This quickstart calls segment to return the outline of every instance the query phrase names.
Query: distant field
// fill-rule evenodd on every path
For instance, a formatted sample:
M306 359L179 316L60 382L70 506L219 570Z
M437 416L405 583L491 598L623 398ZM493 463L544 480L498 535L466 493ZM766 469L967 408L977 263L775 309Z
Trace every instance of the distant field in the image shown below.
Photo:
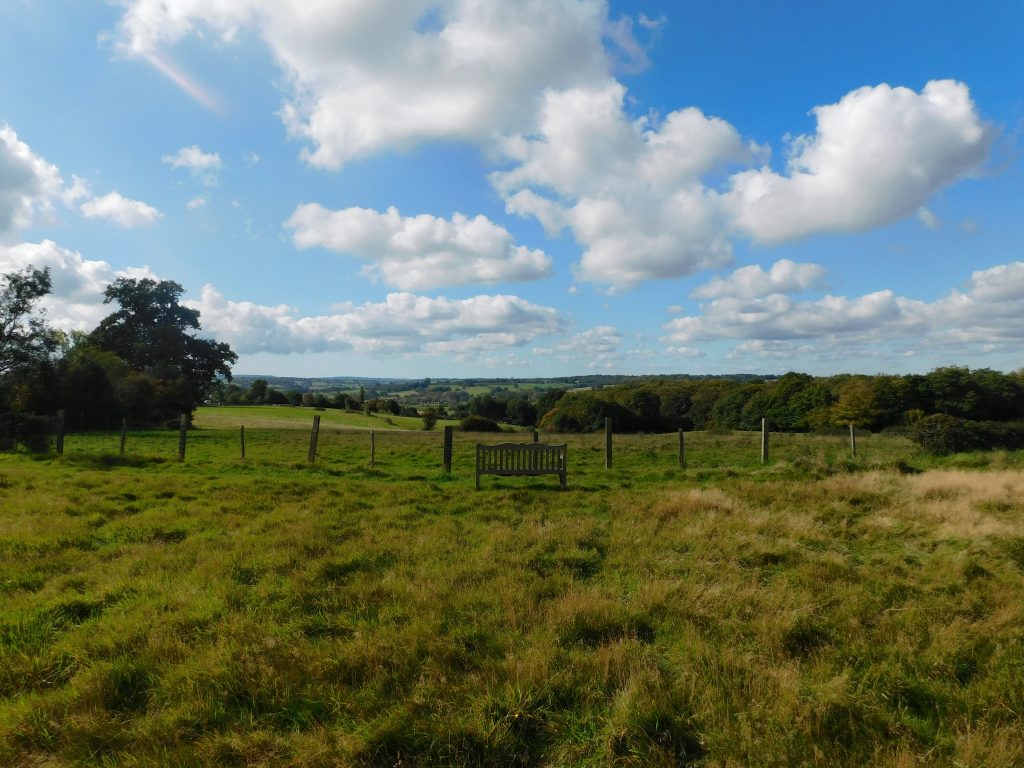
M1024 452L925 457L902 438L863 437L856 461L842 438L778 435L769 465L759 464L757 434L689 434L686 469L678 468L675 435L615 436L615 466L604 469L603 435L544 437L569 446L569 491L559 492L555 478L484 478L481 492L473 492L473 445L510 437L456 433L454 473L441 472L441 433L378 429L375 467L369 468L369 434L348 430L324 431L315 467L305 461L311 410L296 410L299 425L234 408L201 411L183 465L173 461L178 435L170 430L131 434L123 461L114 434L69 435L64 458L0 454L0 765L519 766L1020 766L1024 755ZM234 414L245 415L249 459L241 462Z
M321 430L333 427L359 429L389 430L393 429L422 430L422 418L375 414L370 416L360 413L350 413L335 409L316 410L308 407L288 406L215 406L199 408L194 419L195 426L201 428L229 428L244 425L248 428L285 429L292 428L297 429L310 427L313 415L321 415ZM439 420L437 428L459 422L452 420Z

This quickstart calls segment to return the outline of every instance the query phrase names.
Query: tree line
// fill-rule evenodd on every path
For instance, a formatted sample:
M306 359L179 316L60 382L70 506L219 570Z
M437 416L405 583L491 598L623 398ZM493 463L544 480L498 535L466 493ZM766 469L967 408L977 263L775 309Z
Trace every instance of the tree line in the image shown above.
M198 336L200 312L179 303L184 290L177 282L144 278L118 278L105 288L102 299L116 308L90 332L65 333L48 325L38 304L53 289L49 270L28 267L0 277L0 414L7 414L1 427L8 432L7 441L37 442L47 429L49 416L63 408L71 428L102 428L113 413L121 416L140 426L153 426L177 420L182 413L190 414L205 401L221 380L231 380L231 366L238 360L227 344Z
M746 383L726 378L695 380L659 379L592 390L563 392L549 408L540 410L539 427L560 432L587 432L602 429L605 417L612 417L618 432L726 429L758 430L764 417L775 431L808 432L852 426L866 430L908 429L927 416L942 414L965 421L1006 422L1024 420L1024 371L1005 373L985 368L972 370L966 366L941 367L925 374L889 375L842 375L818 377L792 372L778 378Z

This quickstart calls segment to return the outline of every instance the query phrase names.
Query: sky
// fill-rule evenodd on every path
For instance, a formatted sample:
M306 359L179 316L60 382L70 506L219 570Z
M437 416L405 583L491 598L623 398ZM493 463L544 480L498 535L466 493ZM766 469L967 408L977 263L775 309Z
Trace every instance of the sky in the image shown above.
M289 376L542 377L595 373L904 373L951 365L1016 370L1024 367L1024 175L1020 153L1024 119L1024 4L1017 2L692 2L567 0L2 0L0 21L0 273L49 266L54 286L44 305L51 325L88 332L112 309L102 303L103 288L119 277L175 280L200 314L201 334L229 343L239 357L235 373Z

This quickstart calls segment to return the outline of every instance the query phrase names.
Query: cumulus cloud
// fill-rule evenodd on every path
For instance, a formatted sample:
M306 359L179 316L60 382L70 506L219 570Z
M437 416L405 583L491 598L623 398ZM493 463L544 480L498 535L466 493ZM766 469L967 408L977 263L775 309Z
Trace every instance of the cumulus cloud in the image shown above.
M27 144L19 139L16 133L7 123L0 124L0 236L29 227L39 213L51 210L53 201L61 192L63 184L58 168L33 152Z
M186 208L190 210L195 210L204 207L207 203L206 199L202 196L198 196L186 202Z
M205 153L196 145L179 149L176 154L163 156L161 162L170 166L174 169L186 169L194 176L199 177L206 185L212 185L216 183L222 163L219 153Z
M33 152L6 123L0 126L0 237L27 228L37 221L39 215L52 214L54 202L59 201L70 208L80 203L80 210L87 218L106 218L126 228L150 225L163 216L157 209L142 202L125 198L115 191L101 197L94 197L86 180L72 174L71 186L66 186L58 168Z
M738 229L762 243L777 243L819 232L857 232L901 219L913 213L938 189L971 172L988 157L995 132L979 118L966 85L950 80L929 81L919 94L905 87L867 86L850 92L837 103L813 108L818 127L815 134L792 139L786 174L780 174L766 167L733 175L725 199Z
M103 196L91 198L81 205L81 211L88 218L100 218L107 219L124 228L130 228L150 226L164 216L159 210L141 201L125 198L115 190Z
M470 217L457 213L449 220L425 214L405 218L393 207L384 212L357 207L331 211L317 204L306 204L298 207L285 225L292 230L294 243L301 248L320 246L371 261L364 272L402 290L423 290L442 286L532 280L551 274L551 259L542 251L516 245L510 232L483 216Z
M649 117L632 119L625 110L625 88L614 80L599 88L578 88L547 92L536 131L508 139L503 146L512 167L490 176L509 212L537 218L551 234L568 227L584 249L578 277L627 289L644 280L675 277L724 266L731 260L733 238L748 237L770 245L821 232L858 231L879 226L916 212L934 191L974 171L988 156L994 133L980 118L964 84L951 81L932 81L920 92L882 85L854 90L835 104L816 107L817 133L792 139L786 175L767 167L732 172L718 187L713 184L715 169L750 163L768 155L766 148L742 140L734 126L692 108L678 110L659 120Z
M695 298L711 299L727 296L739 298L752 298L777 293L800 293L823 285L826 273L823 267L810 263L799 264L787 259L778 260L768 271L756 264L739 268L727 277L717 277L694 290L691 295Z
M349 2L283 3L273 0L179 0L173 4L156 0L122 0L125 10L119 25L120 51L145 58L189 35L211 32L229 41L243 29L255 31L267 44L285 74L291 92L280 113L291 133L311 143L306 157L315 166L337 169L353 158L387 147L406 147L426 140L447 139L491 142L497 136L528 129L543 90L598 82L607 76L611 65L604 41L621 48L629 38L629 29L617 28L613 39L605 36L608 10L605 0L530 0L514 3L482 3L475 0L355 0Z
M929 81L920 92L884 84L862 87L814 110L815 132L788 139L788 159L782 170L766 164L768 149L742 139L736 128L693 107L638 117L626 110L625 87L610 77L616 65L645 65L646 49L633 34L656 35L663 19L610 19L604 0L526 0L520 3L482 3L477 0L364 0L289 4L268 0L121 0L120 51L148 59L189 35L218 35L229 42L245 30L264 40L283 72L288 95L279 113L292 135L308 142L303 154L312 165L336 170L354 158L433 140L476 141L508 163L491 177L509 212L537 218L551 234L568 228L583 250L577 277L625 290L645 280L677 277L730 264L733 239L744 238L771 245L822 232L857 232L889 223L920 210L935 191L971 173L988 157L995 131L980 118L965 84L949 80Z
M733 352L780 358L785 353L804 353L818 345L845 350L895 343L933 347L974 345L1012 349L1024 340L1024 262L1016 262L974 272L964 290L955 290L934 302L924 302L883 290L855 297L826 295L818 299L798 301L779 292L764 296L722 295L701 306L701 314L672 319L663 326L667 333L662 343L673 345L731 339L742 341Z
M42 306L47 310L49 323L65 330L90 330L110 312L110 307L103 304L103 293L106 287L118 277L155 277L147 267L116 270L106 261L84 259L80 253L61 247L49 239L39 243L22 243L6 248L0 246L0 273L8 273L30 266L40 269L50 268L52 292L43 299Z
M584 249L578 275L583 279L628 288L645 279L675 277L727 264L733 256L723 216L715 195L702 184L701 177L726 164L751 159L760 149L743 141L731 125L691 107L671 113L662 120L630 119L624 110L625 87L613 81L596 88L547 92L538 130L534 136L521 135L506 142L505 151L515 166L490 176L496 189L505 197L508 212L537 217L552 235L567 226Z
M190 304L200 310L204 332L230 343L233 349L242 354L265 352L284 354L295 352L318 352L354 349L365 352L398 353L430 353L477 349L496 349L522 346L539 337L561 332L564 321L555 309L536 305L516 296L500 295L483 295L461 300L423 297L408 293L391 293L382 303L341 304L333 314L301 317L294 309L284 305L273 307L228 300L211 285L205 285L199 301Z

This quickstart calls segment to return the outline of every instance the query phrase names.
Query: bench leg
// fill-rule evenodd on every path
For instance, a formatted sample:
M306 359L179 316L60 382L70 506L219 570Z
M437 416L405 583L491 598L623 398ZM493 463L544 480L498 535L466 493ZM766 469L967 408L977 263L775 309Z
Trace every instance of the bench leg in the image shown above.
M559 474L561 490L567 490L567 481L566 474L564 471Z
M478 473L476 474L475 483L475 488L478 492L480 489L480 474Z

